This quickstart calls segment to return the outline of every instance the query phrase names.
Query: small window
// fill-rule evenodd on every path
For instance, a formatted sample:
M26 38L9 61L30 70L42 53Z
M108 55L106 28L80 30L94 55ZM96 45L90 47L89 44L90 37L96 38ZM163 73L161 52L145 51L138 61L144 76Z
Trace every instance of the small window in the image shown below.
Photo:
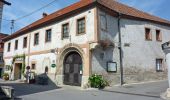
M148 40L152 40L152 36L151 31L149 28L145 28L145 39Z
M106 31L107 29L107 20L106 15L102 14L100 16L100 25L102 30Z
M77 22L77 29L78 33L76 34L85 34L85 16L84 18L78 19Z
M11 68L11 66L10 65L6 65L5 67L5 71L9 71Z
M15 40L15 50L19 49L18 48L18 40Z
M23 42L23 48L26 48L27 46L27 37L24 37Z
M103 60L105 59L105 53L103 52L101 53L100 54L100 59Z
M45 73L48 74L48 66L46 66L45 69Z
M0 62L4 61L3 60L3 57L1 55L0 57Z
M8 52L9 52L11 47L11 43L8 43Z
M51 42L51 36L52 32L50 28L49 30L46 30L45 42Z
M34 45L38 45L39 43L39 33L36 33L34 36Z
M0 43L0 47L2 50L4 45L2 43L1 45Z
M156 71L158 72L162 72L163 64L163 59L156 59Z
M156 30L156 40L158 41L162 41L162 35L160 30Z
M36 69L36 64L32 64L31 69L34 70Z
M63 24L62 27L62 40L64 38L68 38L69 36L69 23L65 23L67 24Z

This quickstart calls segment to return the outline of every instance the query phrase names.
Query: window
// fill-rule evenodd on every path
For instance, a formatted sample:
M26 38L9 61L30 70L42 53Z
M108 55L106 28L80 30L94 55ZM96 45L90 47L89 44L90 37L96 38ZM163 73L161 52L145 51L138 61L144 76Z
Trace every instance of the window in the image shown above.
M100 17L100 25L102 30L106 31L107 29L107 22L106 15L105 14L101 14Z
M68 38L69 36L69 23L65 23L67 24L63 24L62 27L62 40L64 38Z
M158 41L162 41L162 35L160 30L156 30L156 40Z
M9 52L11 47L11 43L8 43L8 52Z
M0 43L0 47L2 50L4 45L2 43L1 45Z
M157 72L161 72L162 70L163 65L162 62L163 64L163 59L156 59L156 70Z
M27 46L27 37L24 37L23 42L23 48L26 48Z
M51 29L48 30L46 30L45 42L50 42L51 40L51 32L52 34Z
M1 55L0 57L0 62L4 61L3 60L3 57Z
M78 19L77 22L77 29L78 33L76 34L84 34L85 32L85 16L84 18Z
M36 69L36 64L32 64L31 69L34 70Z
M145 39L148 40L152 40L151 30L149 28L145 28Z
M19 49L18 48L18 40L15 40L15 50Z
M6 65L5 67L5 71L7 71L11 70L11 66L10 65Z
M39 33L36 33L34 36L34 45L38 45L39 43Z

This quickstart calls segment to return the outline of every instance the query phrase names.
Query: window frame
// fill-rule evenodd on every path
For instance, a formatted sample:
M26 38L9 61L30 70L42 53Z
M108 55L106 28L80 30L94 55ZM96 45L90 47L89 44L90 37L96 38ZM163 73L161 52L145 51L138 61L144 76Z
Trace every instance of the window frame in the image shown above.
M18 50L18 40L15 40L15 44L14 49L17 50Z
M3 62L3 56L0 56L0 62Z
M10 52L11 46L11 42L9 42L8 45L7 51Z
M52 29L50 28L51 29L47 29L45 32L45 43L51 42L52 41ZM50 31L51 32L50 35L50 40L48 40L48 31Z
M156 72L163 72L163 58L156 58L156 68ZM160 61L161 61L161 64L159 64L159 69L158 67L158 63L157 62Z
M80 35L86 34L86 16L79 18L76 20L76 32L77 30L76 34L77 36ZM84 25L85 23L84 28L84 32L80 33L79 32L79 26L78 22L83 19L84 19Z
M145 27L145 40L148 41L152 41L152 35L151 28ZM149 30L149 33L147 33L147 30ZM147 34L148 34L148 35L147 36ZM148 36L149 36L149 37L148 38Z
M31 70L36 70L36 63L34 62L35 63L31 63ZM34 64L34 69L33 69L32 65Z
M156 41L161 42L162 42L162 34L161 30L157 29L156 30ZM158 32L159 32L159 33L158 34Z
M28 42L28 37L24 37L23 40L23 48L27 48ZM26 42L25 40L26 38Z
M69 31L70 29L69 22L62 24L62 29L61 27L62 32L61 36L62 40L65 39L69 38L70 33L69 35L70 32ZM67 25L68 25L68 29L67 27L68 31L68 36L66 37L64 37L64 26Z
M100 29L103 31L107 31L108 27L107 25L108 25L107 21L107 17L106 12L105 14L101 14L99 15L100 19ZM102 21L101 22L101 17L104 17L106 22L105 30L101 25Z
M34 36L34 46L39 45L39 33L35 33ZM36 34L38 34L38 39L37 40L38 42L36 44Z

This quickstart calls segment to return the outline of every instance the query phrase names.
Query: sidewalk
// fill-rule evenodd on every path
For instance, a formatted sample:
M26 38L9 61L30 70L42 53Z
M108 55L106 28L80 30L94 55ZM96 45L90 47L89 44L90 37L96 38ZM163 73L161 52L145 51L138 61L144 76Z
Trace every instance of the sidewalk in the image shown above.
M133 95L143 96L150 97L160 98L160 95L166 91L168 87L168 81L160 81L158 82L154 82L139 84L134 84L121 86L113 87L108 87L101 91L109 92L118 93Z

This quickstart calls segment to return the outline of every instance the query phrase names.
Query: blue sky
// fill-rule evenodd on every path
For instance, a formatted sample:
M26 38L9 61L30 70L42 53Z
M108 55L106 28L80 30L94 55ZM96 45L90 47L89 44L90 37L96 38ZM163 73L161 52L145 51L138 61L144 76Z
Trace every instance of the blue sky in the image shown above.
M38 9L47 4L55 0L6 0L12 3L12 5L10 6L4 6L3 19L4 19L2 23L2 28L1 32L9 34L11 33L10 28L10 21L6 21L9 20L16 19L28 14L33 11ZM170 20L170 8L169 3L170 5L170 0L117 0L120 2L130 6L134 7L138 9L149 13L160 17L165 19ZM41 18L42 18L42 13L45 12L49 14L54 12L75 2L80 1L78 0L56 0L53 4L29 16L15 22L14 32L29 24Z

